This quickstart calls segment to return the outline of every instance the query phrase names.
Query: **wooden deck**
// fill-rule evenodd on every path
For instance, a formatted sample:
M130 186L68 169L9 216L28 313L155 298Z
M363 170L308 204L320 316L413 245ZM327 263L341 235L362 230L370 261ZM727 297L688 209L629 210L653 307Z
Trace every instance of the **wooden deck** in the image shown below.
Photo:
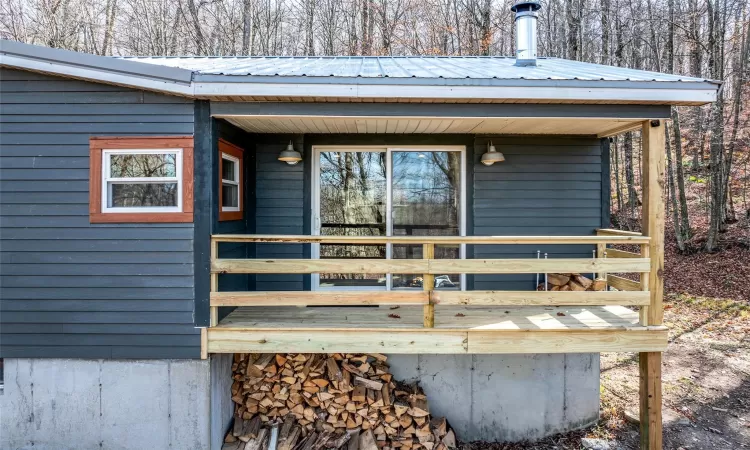
M668 343L665 327L647 327L639 325L639 312L620 306L584 307L496 307L448 306L435 308L434 328L423 328L423 308L418 306L386 307L316 307L240 307L228 315L215 327L209 328L207 337L208 353L261 352L285 352L292 348L301 352L369 352L446 354L465 353L554 353L622 351L663 351Z

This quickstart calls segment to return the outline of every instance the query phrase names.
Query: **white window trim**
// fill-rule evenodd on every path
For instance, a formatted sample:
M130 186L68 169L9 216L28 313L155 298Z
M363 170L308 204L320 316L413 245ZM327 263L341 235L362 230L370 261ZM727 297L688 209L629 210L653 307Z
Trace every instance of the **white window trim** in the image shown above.
M238 207L229 207L221 206L221 212L236 212L241 211L242 200L242 196L241 189L239 184L240 176L240 159L229 154L222 152L221 155L222 160L225 159L234 162L235 178L236 181L228 180L223 178L223 167L222 170L222 181L221 179L222 189L224 184L227 184L236 186L238 190Z
M392 152L396 151L401 152L410 151L414 152L447 151L458 151L461 155L460 159L461 165L459 223L459 236L466 237L467 191L466 183L467 179L468 167L466 146L456 145L439 146L433 145L418 145L393 147L373 145L356 145L350 146L323 145L319 146L312 146L312 170L311 227L312 235L320 235L321 222L319 214L320 208L320 152L358 152L362 151L383 152L387 153L386 162L386 205L389 210L386 214L386 233L389 237L393 235L392 212ZM320 274L311 274L311 290L335 290L392 291L392 274L387 274L385 287L370 286L352 287L320 287ZM311 259L320 259L320 244L311 244ZM466 273L461 273L460 278L461 292L467 289ZM459 244L459 259L466 259L466 244ZM386 259L392 259L392 244L386 244ZM398 288L398 290L407 290L410 288Z
M106 149L102 150L102 175L101 208L101 213L167 213L182 212L183 196L182 162L183 154L183 149L175 149L155 148L153 149ZM109 207L110 191L110 185L116 183L177 183L177 206L173 207ZM176 177L132 177L114 178L110 176L111 158L112 155L126 155L129 154L175 154L176 166Z

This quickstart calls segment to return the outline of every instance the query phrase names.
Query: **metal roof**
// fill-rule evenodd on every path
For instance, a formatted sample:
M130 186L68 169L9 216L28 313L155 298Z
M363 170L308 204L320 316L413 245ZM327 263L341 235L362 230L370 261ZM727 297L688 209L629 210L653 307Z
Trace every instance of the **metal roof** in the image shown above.
M570 103L701 105L715 101L720 82L695 78L553 58L540 58L536 67L517 67L513 58L495 57L379 56L299 57L107 57L0 40L0 66L54 74L60 76L161 92L193 98L227 101L290 101L294 102L365 101L409 102Z
M261 56L257 57L128 57L120 59L189 70L199 75L249 76L260 77L297 77L372 78L461 79L534 80L627 81L658 82L705 82L710 80L697 78L554 58L539 58L537 67L517 67L514 58L469 56L458 57L408 56L382 56L374 57L352 56L322 57L284 57Z

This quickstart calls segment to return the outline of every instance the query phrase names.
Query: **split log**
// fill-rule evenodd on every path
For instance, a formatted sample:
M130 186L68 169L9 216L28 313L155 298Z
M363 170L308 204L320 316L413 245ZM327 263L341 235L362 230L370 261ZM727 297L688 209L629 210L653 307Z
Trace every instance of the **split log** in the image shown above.
M586 277L579 274L575 274L571 277L575 282L582 286L586 289L589 289L593 283L594 282L590 279Z
M547 274L547 282L554 286L562 286L566 284L570 281L570 277L564 274L552 273Z

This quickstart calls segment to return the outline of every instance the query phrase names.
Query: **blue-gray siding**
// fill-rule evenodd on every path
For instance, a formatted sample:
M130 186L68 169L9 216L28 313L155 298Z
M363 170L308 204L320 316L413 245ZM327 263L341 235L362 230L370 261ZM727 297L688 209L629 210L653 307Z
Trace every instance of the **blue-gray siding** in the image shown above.
M304 171L309 169L308 161L292 166L277 161L278 154L287 146L291 136L256 136L256 177L255 232L259 234L306 234L305 221L310 221L309 205L305 205L305 191L311 188L304 185L305 176ZM256 275L255 289L260 291L271 290L304 290L305 275L296 275L281 274L277 275ZM261 244L255 246L256 258L305 258L305 247L299 244Z
M199 332L194 326L193 224L90 224L88 218L89 136L193 135L194 117L192 100L20 71L2 69L0 76L0 288L0 357L166 358L199 357Z
M602 225L602 152L600 140L596 138L574 137L494 137L477 137L474 144L473 179L473 226L469 234L480 235L590 235ZM551 258L578 257L592 257L593 246L568 245L500 245L494 246L474 246L473 258L536 258L537 250ZM475 275L474 289L526 290L534 288L536 275ZM505 155L507 161L486 167L478 162L490 139L497 149Z

